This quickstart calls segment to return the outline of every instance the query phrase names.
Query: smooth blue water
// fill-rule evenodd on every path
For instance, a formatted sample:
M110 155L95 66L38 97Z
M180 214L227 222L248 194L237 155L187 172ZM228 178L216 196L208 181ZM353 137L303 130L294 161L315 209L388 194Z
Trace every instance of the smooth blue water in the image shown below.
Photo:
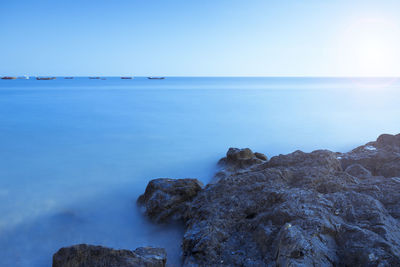
M217 160L222 157L229 147L248 147L271 156L300 149L306 151L323 148L339 151L345 151L376 138L380 133L400 133L400 81L395 79L311 78L178 78L170 77L165 80L149 80L145 78L94 80L79 78L71 80L58 79L51 81L23 80L0 80L0 266L51 266L51 257L60 247L80 243L92 243L118 248L132 249L145 245L161 246L167 248L171 263L178 263L182 228L158 226L148 222L140 213L135 204L137 197L143 192L148 181L157 177L195 177L205 182L209 181L215 170Z

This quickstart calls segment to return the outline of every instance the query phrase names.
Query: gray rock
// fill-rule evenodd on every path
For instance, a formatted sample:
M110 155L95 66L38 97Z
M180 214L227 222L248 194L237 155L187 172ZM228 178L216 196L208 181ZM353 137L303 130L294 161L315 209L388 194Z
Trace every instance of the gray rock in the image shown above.
M387 147L385 146L391 147L400 146L400 134L397 135L383 134L377 138L376 143L378 147Z
M226 155L227 159L231 161L242 161L249 160L254 158L254 155L252 151L248 148L241 149L235 148L229 148L229 149Z
M216 183L220 179L224 178L229 175L236 172L244 172L253 167L260 164L266 163L268 159L264 154L257 152L254 153L248 148L241 149L237 148L230 148L227 152L225 157L219 160L218 165L223 169L216 173L211 183Z
M86 243L69 247L61 248L58 252L53 255L53 267L165 267L166 263L166 254L165 250L160 248L144 247L139 248L134 251L126 250L116 250L100 246L86 245Z
M336 153L325 150L319 150L308 153L297 151L290 154L273 157L268 161L262 160L249 150L230 149L226 157L220 161L225 168L217 180L207 186L186 202L184 213L181 217L185 224L185 232L182 244L184 266L400 266L400 182L397 162L400 153L399 136L382 135L376 142L372 142L346 153Z
M370 171L363 167L362 165L358 164L352 164L346 168L345 172L353 176L360 178L367 178L372 176Z
M368 143L355 149L350 152L341 155L341 162L344 169L353 164L359 164L370 171L373 175L377 176L392 177L400 176L400 135L394 135L384 134L378 137L377 141Z
M139 197L138 204L144 206L146 214L154 221L160 223L170 220L181 220L185 213L187 208L187 203L193 199L201 189L202 183L195 179L180 179L158 178L160 179L155 179L149 182L144 194Z
M261 159L259 160L267 161L268 159L266 155L262 153L256 152L254 154L256 158Z
M247 168L255 164L263 163L263 162L267 160L267 158L264 154L256 152L254 153L248 148L241 149L237 148L229 148L229 149L226 154L226 157L221 159L218 163L226 169L224 170L231 171L236 171L238 170Z

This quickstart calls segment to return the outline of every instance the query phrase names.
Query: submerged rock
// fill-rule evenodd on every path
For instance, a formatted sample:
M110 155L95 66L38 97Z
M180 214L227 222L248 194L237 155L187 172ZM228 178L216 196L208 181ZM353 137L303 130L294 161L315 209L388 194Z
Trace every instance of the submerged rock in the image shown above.
M185 209L175 209L174 214L179 213L185 224L185 232L182 245L184 266L400 266L400 135L382 135L377 140L346 153L336 153L326 150L319 150L308 153L300 151L263 160L249 149L229 149L227 156L220 161L224 169L215 180L190 198L179 201L180 205L184 205ZM160 205L160 209L152 208L153 216L162 215L165 210L164 203L155 201L153 205Z
M53 256L53 267L97 267L105 266L106 267L165 267L166 263L166 254L165 250L160 248L144 247L138 248L134 251L126 250L116 250L100 246L96 246L83 244L62 248L56 253Z
M195 179L178 179L158 178L160 179L155 179L149 182L144 194L139 197L138 202L141 205L145 207L145 213L154 221L159 223L168 221L169 220L181 220L187 209L187 203L193 199L202 188L202 183Z

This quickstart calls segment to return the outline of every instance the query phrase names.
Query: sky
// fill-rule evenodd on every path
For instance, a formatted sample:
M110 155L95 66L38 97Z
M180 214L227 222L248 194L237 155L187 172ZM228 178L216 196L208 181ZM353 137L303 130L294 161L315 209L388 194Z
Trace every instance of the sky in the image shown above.
M200 1L170 0L91 1L63 0L52 1L30 0L3 0L0 7L0 75L72 75L77 76L96 75L117 76L122 75L145 76L152 75L175 76L400 76L400 0L368 1L346 0L324 1L304 0L300 1L232 0L204 0Z

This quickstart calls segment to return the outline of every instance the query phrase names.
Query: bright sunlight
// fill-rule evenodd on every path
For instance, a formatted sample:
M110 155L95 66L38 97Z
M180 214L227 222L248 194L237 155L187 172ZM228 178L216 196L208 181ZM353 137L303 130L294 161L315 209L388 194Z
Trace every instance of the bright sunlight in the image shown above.
M340 53L342 61L340 65L346 69L348 73L353 73L358 76L385 76L396 75L399 71L399 61L400 33L400 29L398 25L386 19L363 19L355 22L347 28L344 35L341 39Z

